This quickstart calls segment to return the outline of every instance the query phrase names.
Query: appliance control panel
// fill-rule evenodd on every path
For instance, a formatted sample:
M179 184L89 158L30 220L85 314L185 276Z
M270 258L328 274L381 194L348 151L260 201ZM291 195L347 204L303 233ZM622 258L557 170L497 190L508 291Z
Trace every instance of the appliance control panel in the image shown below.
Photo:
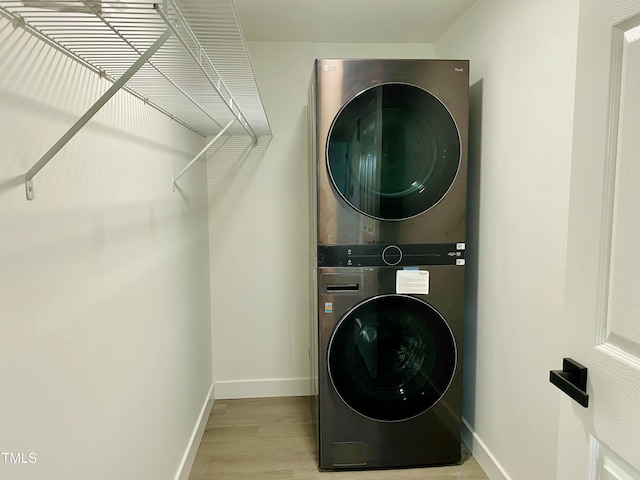
M432 265L465 265L465 243L443 243L441 244L394 244L388 245L384 244L362 245L340 245L318 246L317 258L319 267L345 267L352 266L356 267L375 266L409 266Z

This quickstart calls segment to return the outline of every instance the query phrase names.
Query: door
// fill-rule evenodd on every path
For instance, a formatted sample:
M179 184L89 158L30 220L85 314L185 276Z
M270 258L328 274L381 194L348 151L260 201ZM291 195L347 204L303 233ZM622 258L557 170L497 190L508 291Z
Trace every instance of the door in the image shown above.
M450 112L438 98L418 87L402 83L387 83L364 90L348 102L337 115L331 127L327 148L327 164L332 184L344 200L359 212L376 219L389 220L402 220L416 216L436 205L445 195L454 181L460 166L461 145L458 128Z
M335 390L345 403L360 415L380 421L399 421L414 417L426 411L438 402L446 392L455 374L457 358L456 343L452 332L444 318L431 306L418 298L405 295L390 294L370 298L360 303L345 314L336 325L328 347L328 371Z
M640 0L581 0L580 13L569 225L565 328L564 339L567 355L588 367L590 404L586 409L566 398L561 400L557 473L557 480L640 480L640 314L640 161Z

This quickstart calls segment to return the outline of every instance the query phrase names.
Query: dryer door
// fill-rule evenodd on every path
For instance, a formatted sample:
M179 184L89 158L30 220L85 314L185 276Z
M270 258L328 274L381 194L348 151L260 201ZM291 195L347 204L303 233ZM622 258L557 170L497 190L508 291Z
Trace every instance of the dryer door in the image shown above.
M347 405L363 416L382 421L399 421L414 417L424 412L436 404L448 389L456 369L456 342L446 321L433 307L415 297L394 294L370 298L350 310L338 323L331 338L328 350L328 371L335 390Z
M437 204L449 190L458 172L461 155L461 143L458 129L450 113L440 100L423 89L408 84L388 83L367 89L348 102L337 115L331 127L327 147L327 166L334 186L344 200L354 208L365 215L382 220L401 220L417 216Z

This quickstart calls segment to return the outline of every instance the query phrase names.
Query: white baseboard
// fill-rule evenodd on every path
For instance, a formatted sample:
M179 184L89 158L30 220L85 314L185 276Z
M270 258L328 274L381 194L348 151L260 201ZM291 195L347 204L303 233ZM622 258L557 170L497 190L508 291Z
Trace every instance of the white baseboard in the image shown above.
M310 378L281 378L277 379L261 379L247 380L215 381L216 399L260 398L265 397L296 396L307 396L311 394L311 382Z
M175 480L188 480L195 458L203 436L210 414L215 399L214 384L212 383L205 399L199 416L176 474Z
M497 460L464 417L462 420L462 440L487 475L490 480L512 480Z

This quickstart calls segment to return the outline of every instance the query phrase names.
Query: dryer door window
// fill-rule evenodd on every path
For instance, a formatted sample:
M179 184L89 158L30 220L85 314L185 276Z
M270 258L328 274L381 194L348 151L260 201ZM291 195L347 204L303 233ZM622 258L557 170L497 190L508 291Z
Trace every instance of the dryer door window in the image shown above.
M446 321L433 307L414 297L402 295L385 295L366 300L351 310L340 321L333 332L328 351L328 369L333 386L344 402L361 415L381 421L399 421L414 417L424 412L436 404L448 389L456 369L456 346L454 337Z
M458 129L450 113L439 99L422 89L407 84L391 83L377 86L364 91L355 97L344 106L335 119L330 131L327 148L327 164L332 182L343 199L359 212L371 217L384 220L401 220L416 216L431 208L443 198L455 179L460 163L461 148Z

